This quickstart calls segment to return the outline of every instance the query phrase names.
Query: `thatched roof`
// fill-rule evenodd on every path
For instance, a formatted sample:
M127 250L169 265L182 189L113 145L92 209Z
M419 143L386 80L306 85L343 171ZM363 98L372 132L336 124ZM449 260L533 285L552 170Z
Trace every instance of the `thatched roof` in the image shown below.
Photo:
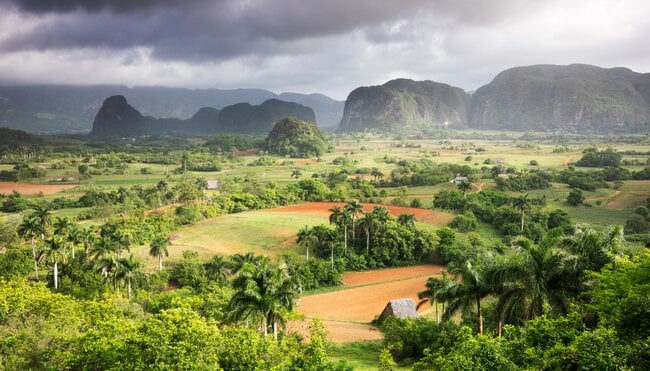
M390 316L395 316L399 318L416 318L420 316L417 312L415 300L411 298L404 298L402 299L394 299L389 301L379 317L380 322L384 320Z

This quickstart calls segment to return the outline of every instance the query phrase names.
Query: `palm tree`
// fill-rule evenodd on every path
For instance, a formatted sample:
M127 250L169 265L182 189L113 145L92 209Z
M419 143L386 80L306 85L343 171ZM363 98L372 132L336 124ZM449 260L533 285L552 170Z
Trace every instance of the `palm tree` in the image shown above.
M334 206L328 210L331 212L329 219L330 224L334 224L338 227L343 227L344 231L344 252L347 253L347 224L350 219L350 214L346 210L342 210L340 206Z
M466 193L471 190L471 183L468 181L462 181L458 183L458 190L462 191L463 193L463 197L466 198Z
M438 301L438 297L443 290L447 288L443 279L435 277L429 277L425 285L427 289L423 291L418 293L418 297L420 301L416 307L419 308L426 303L430 303L435 309L436 323L440 323L440 320L437 302Z
M117 264L117 270L115 271L114 278L123 282L126 282L127 286L129 301L132 297L132 285L134 285L140 280L144 279L146 276L141 271L142 266L143 268L143 263L135 258L131 253L128 258L122 258L118 259Z
M42 240L45 240L45 236L47 235L47 228L52 224L51 219L51 215L49 209L43 207L39 205L35 205L33 209L31 216L38 220L39 227L39 231Z
M623 233L623 228L620 226L611 226L605 230L600 232L586 225L578 225L573 235L562 239L560 245L574 255L578 256L578 270L582 272L587 270L594 271L599 271L605 266L613 262L615 256L620 255L622 247L625 241Z
M524 228L524 224L525 212L531 208L530 200L528 200L528 194L526 194L526 195L513 198L512 201L513 207L521 212L521 232L523 232Z
M359 227L363 228L365 232L366 236L366 253L369 254L370 238L370 234L372 230L379 224L375 217L374 213L364 213L359 220Z
M66 245L66 241L59 236L53 236L45 241L45 243L42 249L39 254L39 260L45 260L49 261L53 263L54 285L55 289L58 289L58 263L65 261L67 256L65 252Z
M398 216L398 223L400 224L411 228L415 226L415 222L416 220L415 215L407 212L404 213Z
M293 310L300 291L299 285L288 273L286 267L274 267L269 264L268 259L261 259L254 263L245 263L238 276L233 282L233 287L236 291L229 303L230 315L233 320L259 320L263 334L268 336L268 327L272 326L274 336L277 340L278 330L278 325L286 323L282 312Z
M467 260L464 264L458 265L450 265L449 271L455 275L455 282L446 289L440 293L440 298L449 304L443 314L443 319L448 320L460 309L467 314L475 305L477 312L477 321L479 334L483 334L483 319L481 309L481 300L492 293L491 286L485 281L485 271L481 265L475 265Z
M231 274L237 274L242 270L246 264L255 264L264 258L260 256L255 256L253 252L251 251L243 255L241 254L235 254L232 256L231 267Z
M309 261L309 247L314 245L317 241L317 237L314 233L312 229L307 226L305 226L298 231L297 236L298 237L297 241L300 245L305 247L306 251L306 260Z
M87 259L91 248L97 240L97 236L96 231L92 228L81 228L80 231L80 242L83 246L84 250L84 257Z
M17 232L23 239L30 239L32 251L36 280L39 280L38 265L35 244L35 238L39 235L40 231L40 225L38 219L34 217L25 217L23 219L18 227Z
M159 262L159 271L162 272L163 266L163 256L169 256L168 249L170 242L168 237L161 236L157 236L151 241L150 246L149 255L155 258L158 258Z
M131 241L131 237L128 232L123 231L119 230L116 230L108 236L118 257L122 258L122 251L125 250L130 252Z
M352 223L352 242L354 245L355 239L355 221L358 216L363 213L363 205L360 204L358 200L354 200L350 201L345 205L344 210L347 211L350 216Z
M205 264L206 271L209 278L215 280L217 283L222 284L226 282L230 265L230 263L227 259L220 255L214 255L211 260L206 263Z
M297 169L292 170L291 176L296 179L300 178L302 175L302 171L300 169L296 168Z
M76 247L84 242L84 229L80 228L74 224L70 224L72 225L68 228L67 237L68 241L72 244L70 245L71 251L71 258L75 260L75 253Z
M568 300L575 284L577 258L558 247L561 237L561 229L555 229L548 232L537 246L522 236L513 242L518 251L504 263L491 267L486 274L490 283L500 291L498 307L501 314L501 319L512 322L520 317L525 322L531 319L545 314L546 303L556 313L566 314L568 310Z
M67 239L67 235L70 229L72 228L73 224L69 218L67 217L55 217L54 221L52 225L54 229L54 234L61 236L65 236Z

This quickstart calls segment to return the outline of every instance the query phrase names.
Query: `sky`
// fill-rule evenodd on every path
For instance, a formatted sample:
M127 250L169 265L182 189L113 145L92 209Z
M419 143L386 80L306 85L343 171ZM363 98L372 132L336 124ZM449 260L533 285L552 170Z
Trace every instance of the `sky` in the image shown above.
M341 101L356 87L381 84L397 77L443 82L471 91L491 81L499 72L511 67L524 65L585 63L606 67L627 67L638 72L650 73L650 0L270 0L0 0L0 84L121 84L131 86L155 85L194 88L262 88L277 92L323 93Z

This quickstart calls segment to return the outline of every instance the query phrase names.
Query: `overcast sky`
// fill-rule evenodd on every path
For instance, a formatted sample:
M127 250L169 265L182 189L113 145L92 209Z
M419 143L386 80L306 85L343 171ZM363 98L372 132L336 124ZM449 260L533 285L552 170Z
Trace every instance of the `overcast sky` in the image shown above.
M650 1L644 0L392 0L33 0L0 0L0 84L33 84L37 83L154 85L205 88L257 87L279 92L290 91L305 93L320 92L342 100L357 86L381 84L396 77L433 80L473 90L490 81L501 70L518 65L587 63L606 67L625 66L639 72L650 72Z

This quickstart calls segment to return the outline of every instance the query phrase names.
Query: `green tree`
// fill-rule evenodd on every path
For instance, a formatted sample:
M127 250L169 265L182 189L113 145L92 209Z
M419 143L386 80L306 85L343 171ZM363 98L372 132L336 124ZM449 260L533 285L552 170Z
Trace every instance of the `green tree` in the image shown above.
M404 212L404 213L398 216L398 223L402 225L410 228L414 228L416 220L415 215L407 212Z
M298 237L297 241L301 246L305 247L306 255L306 260L309 261L309 249L314 246L317 242L317 236L313 233L313 229L305 226L298 231L297 236Z
M348 222L350 219L350 214L345 210L338 206L334 206L329 209L330 213L329 219L329 223L337 226L338 227L343 229L344 235L344 252L347 253L347 234L348 236L347 230Z
M579 189L575 188L571 190L571 191L567 197L567 203L573 206L576 206L581 204L584 202L585 198L582 191Z
M164 236L159 235L152 240L150 244L149 255L155 258L158 258L159 262L159 271L162 272L163 266L163 256L169 256L168 247L170 244L169 238Z
M36 217L28 217L23 218L23 219L18 227L17 233L24 239L29 239L31 244L32 254L35 274L37 281L39 278L38 267L38 263L35 245L35 238L39 236L41 230L39 221Z
M131 253L128 258L121 258L117 260L117 266L114 275L114 279L126 284L129 301L132 297L132 286L133 286L147 278L146 276L141 270L143 266L143 263L135 258Z
M350 216L352 224L352 241L354 245L355 239L355 222L358 217L363 213L363 205L357 200L352 200L345 205L344 209Z
M45 241L42 249L39 254L39 260L44 260L48 261L53 264L53 271L54 285L55 289L58 289L58 272L58 262L65 262L67 258L67 254L65 250L67 243L64 239L59 236L53 236Z
M569 306L569 302L572 297L572 285L575 285L576 271L576 257L558 247L562 236L560 228L547 232L539 244L535 244L523 236L515 240L516 254L511 256L506 262L494 266L489 269L486 275L493 286L501 286L498 306L503 320L510 322L521 320L526 321L540 316L546 313L545 308L549 307L554 314L567 314Z
M33 207L33 211L30 216L38 220L39 228L39 232L43 241L47 233L48 228L52 223L50 210L44 207L37 205Z
M370 212L366 213L359 218L358 225L365 231L366 237L366 254L369 254L370 242L370 237L372 230L376 228L380 224L376 218L374 213Z
M531 209L531 203L528 198L528 194L522 196L516 197L512 199L512 204L515 209L519 211L521 216L521 220L520 231L523 232L524 230L524 226L525 212Z
M229 260L223 256L219 255L215 255L205 264L205 268L208 278L214 280L220 285L224 284L227 280L231 264Z
M462 192L463 194L463 198L467 198L466 197L467 192L471 190L472 187L471 182L467 181L462 181L458 183L458 190Z
M300 292L300 285L288 273L287 269L283 267L275 267L270 264L267 259L261 259L254 264L246 262L233 282L233 287L236 291L229 304L231 318L235 320L259 320L263 332L266 336L270 325L276 340L279 330L278 326L285 323L284 312L293 310Z
M444 320L450 319L457 311L462 309L464 313L468 313L475 306L477 313L477 325L479 334L483 334L483 318L481 308L481 300L490 295L493 291L492 286L485 280L485 269L481 265L473 264L468 260L461 264L454 264L450 265L449 270L454 276L455 282L446 289L440 294L440 298L447 302L448 305L443 315Z

